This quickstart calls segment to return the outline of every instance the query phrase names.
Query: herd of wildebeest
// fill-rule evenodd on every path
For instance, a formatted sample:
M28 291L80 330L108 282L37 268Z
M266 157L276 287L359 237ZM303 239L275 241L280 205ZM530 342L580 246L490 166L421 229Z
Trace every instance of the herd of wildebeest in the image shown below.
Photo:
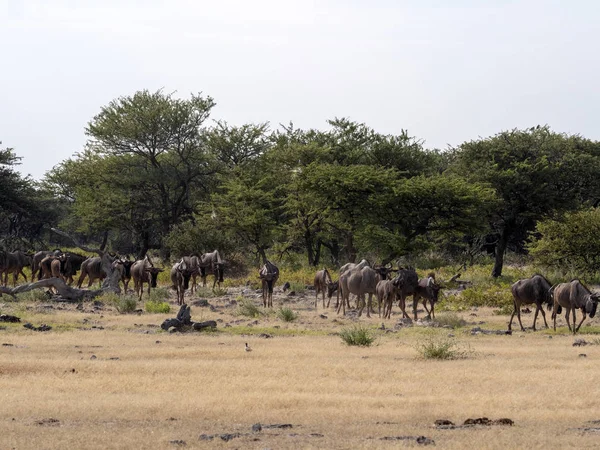
M346 307L350 308L350 293L358 297L356 306L360 318L365 308L367 317L373 312L372 297L376 294L379 317L390 319L393 303L397 299L403 318L410 318L406 312L406 297L413 296L413 318L417 321L417 305L421 299L428 318L436 319L434 310L442 285L436 281L433 271L420 280L413 267L372 266L365 258L358 263L346 263L339 270L339 279L334 282L327 268L317 271L314 279L315 297L315 308L317 308L319 294L322 295L323 308L329 308L333 294L337 292L335 309L346 315ZM592 319L595 315L600 296L592 292L578 280L553 285L542 275L536 274L529 278L520 280L511 285L514 307L508 326L510 331L515 314L523 331L520 308L524 305L536 305L532 328L535 332L538 313L541 312L546 327L548 327L543 306L552 311L555 330L557 316L565 308L567 325L573 333L577 332L588 314ZM59 278L69 285L75 283L75 276L80 272L75 286L80 289L87 277L89 289L96 280L102 282L107 276L100 256L88 257L72 252L64 252L57 249L52 251L41 251L34 253L0 251L0 280L6 288L10 273L15 287L20 275L27 281L24 268L31 267L32 279ZM217 250L209 253L184 256L172 266L170 273L172 288L176 291L178 304L184 304L187 288L193 294L197 287L197 277L201 278L205 287L208 274L214 276L213 289L223 282L225 262ZM136 261L113 255L111 269L117 272L125 293L132 278L135 292L141 301L145 283L149 291L157 285L157 276L165 269L155 267L149 255ZM258 272L262 284L263 307L272 307L273 288L279 277L279 268L267 259ZM581 310L582 318L577 326L576 319L576 310ZM572 313L572 327L570 320Z

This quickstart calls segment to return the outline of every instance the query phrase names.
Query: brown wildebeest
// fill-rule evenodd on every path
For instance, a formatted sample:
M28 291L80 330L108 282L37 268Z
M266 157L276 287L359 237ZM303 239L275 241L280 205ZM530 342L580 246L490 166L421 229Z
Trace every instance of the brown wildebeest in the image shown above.
M389 268L380 267L376 269L366 266L362 266L362 261L354 268L346 271L340 276L338 293L342 293L342 302L338 307L337 311L339 314L340 308L343 308L343 313L345 316L345 301L351 292L357 296L357 303L359 311L358 316L360 317L365 306L367 307L367 317L370 317L370 313L372 309L372 297L376 292L376 287L378 282L386 278L389 272ZM368 293L368 300L365 305L364 295Z
M378 299L379 309L379 317L381 317L381 307L383 304L384 312L384 318L389 318L389 315L391 315L391 306L395 298L396 298L399 287L400 282L400 278L397 277L392 280L382 280L377 283L376 290L376 294Z
M32 270L32 276L37 273L40 278L42 274L40 271L40 262L46 257L51 255L56 256L63 254L63 253L60 249L56 249L52 251L39 251L34 254L32 258L31 268Z
M200 258L199 266L204 288L206 285L206 278L208 274L214 274L214 280L212 289L214 290L218 282L219 289L223 280L224 272L224 268L226 261L222 259L217 249L212 252L203 254Z
M419 281L416 271L412 267L406 268L399 268L397 276L400 280L399 287L396 298L399 300L399 306L402 312L404 318L410 318L405 310L406 302L406 297L410 295L414 295L417 290ZM391 306L389 304L387 314L383 317L390 317L391 313Z
M64 280L63 274L66 261L66 258L64 254L58 255L56 256L52 254L48 256L41 260L39 264L38 279L59 278Z
M327 291L328 299L327 306L325 307L329 308L331 299L334 293L338 291L339 285L339 280L337 280L327 285ZM337 308L337 304L335 307Z
M317 308L318 298L319 293L322 293L322 299L324 309L325 307L325 292L327 291L329 296L329 300L331 299L331 295L329 295L329 292L333 293L333 291L329 289L329 285L333 283L330 275L327 269L323 268L322 270L317 271L314 278L315 296L315 308Z
M274 264L267 260L265 260L265 264L261 268L259 272L259 277L262 282L262 289L263 307L273 307L272 299L273 289L274 285L278 279L279 275L279 269Z
M171 270L170 275L172 283L172 288L177 292L178 305L184 305L184 298L185 290L188 289L189 285L190 278L196 269L188 267L183 257L180 261L174 264Z
M556 316L561 313L561 307L566 308L566 319L569 330L575 334L579 329L586 317L586 313L590 315L590 319L594 317L597 309L599 298L598 294L593 293L578 280L572 280L571 282L558 284L553 291L553 311L552 316L554 323L554 330L556 330ZM576 309L581 309L583 317L579 324L576 328ZM573 327L570 326L569 318L571 310L573 314Z
M420 299L423 298L423 305L427 313L429 318L435 318L434 308L435 304L438 300L439 292L442 287L435 282L435 273L430 273L427 278L419 280L413 296L413 313L415 322L418 318L417 315L417 306ZM430 304L431 310L428 310L427 305L428 300Z
M134 281L134 287L140 301L142 300L143 290L143 284L148 282L148 295L150 294L151 288L156 288L158 274L165 269L155 268L148 255L146 255L144 259L136 261L131 267L131 274Z
M0 274L4 273L4 286L7 286L8 282L8 275L12 272L13 280L13 286L16 286L19 275L22 275L26 282L27 278L23 271L24 267L32 265L32 256L19 250L11 252L6 252L5 254L3 267L0 270Z
M87 259L87 257L73 252L64 252L65 260L64 264L62 267L62 274L65 280L69 286L73 283L74 277L81 268L82 263Z
M508 326L508 330L512 330L512 325L513 319L516 313L522 332L525 330L522 324L520 311L522 305L535 304L536 308L533 321L533 331L536 331L536 322L538 314L541 311L546 329L548 326L545 313L542 305L546 303L548 311L552 309L553 303L551 292L551 284L546 278L539 274L535 274L530 278L519 280L512 285L511 289L513 297L513 304L514 308Z
M86 259L81 265L81 270L77 285L78 288L81 288L83 282L87 275L88 278L88 289L95 280L99 280L100 286L107 275L102 267L102 261L101 257L97 256Z
M128 285L132 277L131 274L131 268L135 261L130 260L125 258L119 258L118 261L123 267L120 280L123 284L123 290L126 295L128 289Z

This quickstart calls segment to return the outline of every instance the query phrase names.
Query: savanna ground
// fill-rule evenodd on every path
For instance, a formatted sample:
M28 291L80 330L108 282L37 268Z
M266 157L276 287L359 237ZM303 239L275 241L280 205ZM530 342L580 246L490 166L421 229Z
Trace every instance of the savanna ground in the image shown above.
M468 323L457 328L395 327L399 317L397 305L391 320L372 318L340 317L332 309L314 308L314 293L293 282L297 295L289 296L276 289L274 313L251 317L238 314L242 300L262 304L254 286L235 287L231 280L226 291L216 296L206 289L188 298L194 320L218 320L217 332L167 333L158 328L164 319L176 316L177 306L164 287L153 292L153 299L170 297L170 314L147 313L140 302L138 313L120 314L108 300L80 306L46 300L41 290L12 301L6 296L0 298L0 313L21 316L22 323L5 323L0 331L0 448L35 449L94 448L383 448L420 446L413 440L385 440L381 438L403 436L427 436L440 448L591 448L600 446L600 434L591 421L600 420L597 377L600 346L594 335L600 332L598 319L585 321L580 336L593 344L577 348L561 317L558 330L520 331L517 323L512 335L471 334L471 329L505 330L509 316L497 314L499 308L463 306L453 313L438 311L438 318L462 319ZM445 361L424 359L415 348L433 336L456 344L463 357ZM368 327L376 339L371 347L346 346L337 333L357 324ZM459 425L468 418L513 419L514 426L481 426L453 429L436 429L433 421L446 418ZM297 319L289 323L274 314L283 305L298 313ZM36 332L22 327L24 322L52 325L52 331ZM252 424L292 424L292 428L266 428L253 434ZM530 327L533 313L522 315L525 327ZM221 434L234 434L230 441L221 440ZM209 306L198 306L200 298L207 298ZM200 439L200 435L216 435L212 440ZM444 301L439 310L452 307ZM245 352L246 341L253 351Z

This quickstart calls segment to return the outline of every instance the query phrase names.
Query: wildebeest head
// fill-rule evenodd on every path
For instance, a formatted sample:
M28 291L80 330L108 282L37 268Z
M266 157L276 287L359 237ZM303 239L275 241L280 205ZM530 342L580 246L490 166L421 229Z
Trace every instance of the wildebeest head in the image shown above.
M195 269L188 266L183 258L182 258L178 264L176 265L176 269L178 273L181 277L183 281L183 286L184 290L189 289L189 281L192 275L195 271Z
M331 299L333 295L333 293L337 291L339 286L339 279L338 281L332 282L327 284L327 294L329 299Z
M156 267L151 267L146 269L150 276L150 285L153 289L157 287L157 278L159 273L163 271L163 269L155 268Z
M223 282L224 270L225 261L223 261L215 263L214 268L214 274L217 278L219 283Z
M595 316L598 304L600 297L597 293L592 293L589 297L585 304L585 310L587 314L589 314L590 318L593 318Z
M392 268L390 263L388 266L376 266L374 269L378 274L380 276L381 280L386 280L388 279L388 275L392 272Z

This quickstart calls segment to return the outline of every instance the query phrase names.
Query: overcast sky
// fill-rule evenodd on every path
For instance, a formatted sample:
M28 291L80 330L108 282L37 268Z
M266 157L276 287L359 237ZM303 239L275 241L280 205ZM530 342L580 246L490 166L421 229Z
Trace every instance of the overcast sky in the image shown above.
M211 117L236 125L269 121L272 127L292 121L296 127L326 129L328 118L344 117L363 122L382 133L399 134L402 129L425 142L427 148L442 148L511 128L548 124L556 131L579 134L600 140L600 25L600 2L593 0L551 1L451 0L237 1L151 0L0 0L0 141L23 158L21 172L40 179L50 168L81 150L86 140L83 127L111 100L143 89L172 91L182 98L201 91L218 102Z

